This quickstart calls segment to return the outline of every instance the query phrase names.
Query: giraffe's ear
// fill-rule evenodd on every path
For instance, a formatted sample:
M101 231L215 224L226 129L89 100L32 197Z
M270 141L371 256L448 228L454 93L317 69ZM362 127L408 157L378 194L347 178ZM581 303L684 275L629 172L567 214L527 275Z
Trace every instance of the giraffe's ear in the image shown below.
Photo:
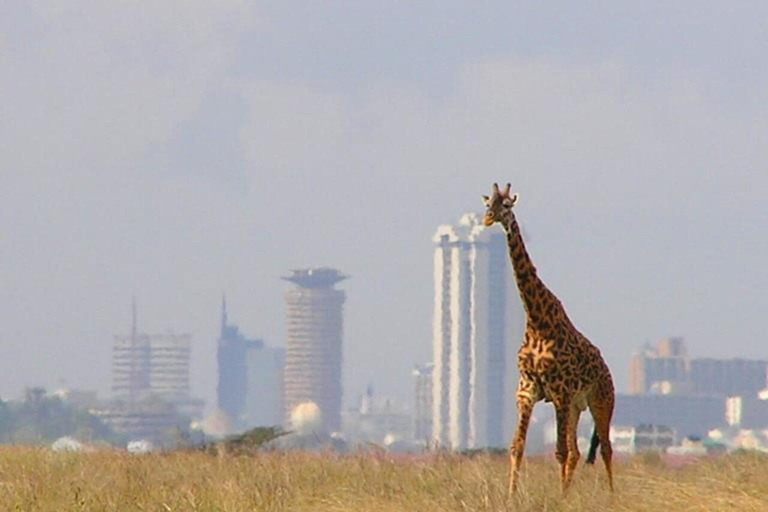
M515 194L505 198L503 201L504 206L510 208L514 207L518 200L519 196L516 192Z
M484 205L487 206L489 205L490 201L490 197L486 195L482 195Z

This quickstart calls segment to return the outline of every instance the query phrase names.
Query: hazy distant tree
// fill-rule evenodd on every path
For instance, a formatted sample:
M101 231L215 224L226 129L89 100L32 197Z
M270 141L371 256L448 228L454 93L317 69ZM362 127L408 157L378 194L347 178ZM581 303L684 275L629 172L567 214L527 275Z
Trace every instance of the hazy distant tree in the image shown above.
M14 415L8 403L0 400L0 443L6 443L15 429Z
M29 388L25 390L23 403L5 404L7 420L3 424L3 412L0 407L0 441L24 444L38 444L47 443L63 436L72 436L84 441L102 440L109 441L114 438L111 429L98 418L87 411L68 404L57 396L48 396L44 388Z
M231 436L216 445L223 448L227 453L236 454L251 454L256 452L270 442L289 433L276 426L275 426L273 427L257 427L240 434Z

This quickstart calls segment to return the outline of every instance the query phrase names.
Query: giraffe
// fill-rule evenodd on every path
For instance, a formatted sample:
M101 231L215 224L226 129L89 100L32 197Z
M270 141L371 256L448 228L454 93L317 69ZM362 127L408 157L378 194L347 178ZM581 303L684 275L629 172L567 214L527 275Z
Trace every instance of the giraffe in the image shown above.
M484 219L485 227L500 222L506 232L510 258L526 315L526 325L523 343L518 352L518 365L520 376L517 392L518 425L510 448L510 468L509 493L515 493L529 423L535 403L542 400L553 403L556 412L557 432L556 457L560 466L560 477L562 492L567 491L580 456L577 444L577 428L581 412L589 408L595 422L587 463L593 463L598 445L606 468L609 488L613 492L612 451L609 433L615 398L611 374L598 348L574 327L559 300L540 279L525 247L518 223L512 210L518 199L518 194L510 195L510 183L502 193L494 182L492 197L483 196L487 210Z

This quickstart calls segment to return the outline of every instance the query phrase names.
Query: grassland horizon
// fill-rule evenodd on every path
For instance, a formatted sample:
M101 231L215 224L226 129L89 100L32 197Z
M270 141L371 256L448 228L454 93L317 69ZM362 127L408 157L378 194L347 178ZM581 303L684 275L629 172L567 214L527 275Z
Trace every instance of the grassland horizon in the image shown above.
M551 457L532 457L525 460L518 495L507 497L507 459L502 456L483 454L468 456L441 453L409 456L393 456L378 452L349 455L297 453L264 453L246 456L181 451L134 456L120 451L100 451L92 453L55 453L43 448L0 447L0 510L41 511L269 511L496 511L505 510L528 511L768 511L768 455L746 453L699 459L673 469L656 456L638 456L615 461L616 493L608 492L603 464L579 465L571 490L564 496L560 494L557 465Z

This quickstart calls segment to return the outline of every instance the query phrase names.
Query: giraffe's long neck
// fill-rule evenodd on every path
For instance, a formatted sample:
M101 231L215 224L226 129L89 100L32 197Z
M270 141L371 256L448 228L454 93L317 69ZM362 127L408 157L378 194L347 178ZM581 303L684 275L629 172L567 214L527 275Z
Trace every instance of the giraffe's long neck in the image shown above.
M514 215L511 211L507 218L502 222L507 235L508 248L520 295L528 318L535 321L540 314L541 302L550 298L551 293L538 276L536 270L526 249L520 229Z

